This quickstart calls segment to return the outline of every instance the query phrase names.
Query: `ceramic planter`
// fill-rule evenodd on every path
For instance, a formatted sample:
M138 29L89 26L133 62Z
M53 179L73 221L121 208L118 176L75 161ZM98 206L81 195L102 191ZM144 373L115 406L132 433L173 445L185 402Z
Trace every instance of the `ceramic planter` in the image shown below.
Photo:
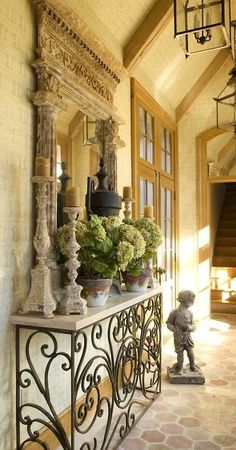
M127 291L137 292L141 292L146 291L148 286L151 274L151 270L149 269L142 269L139 275L132 275L132 274L128 272L124 272L123 275L123 280L124 280Z
M85 299L87 302L87 306L91 307L102 306L104 305L108 297L111 286L112 280L110 279L82 279L78 278L76 282L84 288L81 292L81 297Z

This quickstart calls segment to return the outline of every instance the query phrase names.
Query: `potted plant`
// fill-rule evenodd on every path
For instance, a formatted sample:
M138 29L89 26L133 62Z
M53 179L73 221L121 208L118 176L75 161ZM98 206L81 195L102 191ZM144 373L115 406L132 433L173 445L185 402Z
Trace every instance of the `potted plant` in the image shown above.
M126 220L122 221L119 217L99 217L96 215L92 215L90 221L77 220L76 225L76 238L80 248L77 254L80 265L78 273L77 283L83 286L82 296L87 300L88 306L100 306L104 304L108 295L113 278L121 271L128 290L146 290L150 274L150 270L145 267L147 261L151 258L156 255L156 251L161 242L161 235L159 227L150 219L144 218L136 221L132 220ZM66 257L66 244L69 240L69 225L65 225L58 229L58 240L61 253ZM136 284L137 275L138 280Z
M92 215L90 221L77 220L76 227L76 238L80 248L77 254L80 264L77 281L83 288L81 295L87 300L88 306L100 306L104 304L108 295L113 277L120 271L125 271L127 266L134 256L134 248L131 242L126 239L126 235L122 231L122 220L118 217L99 217L96 215ZM69 239L69 230L68 225L65 225L58 229L58 240L61 253L66 257L66 244ZM96 300L95 291L98 291Z
M133 257L133 258L127 265L126 270L123 274L123 278L127 289L133 291L143 291L147 288L151 274L151 270L148 263L152 258L156 256L158 246L160 245L162 240L161 236L161 232L159 226L150 218L142 218L136 221L132 220L126 221L129 225L125 226L130 226L140 233L142 237L145 244L144 250L139 241L140 254ZM132 232L129 232L130 239L132 239Z

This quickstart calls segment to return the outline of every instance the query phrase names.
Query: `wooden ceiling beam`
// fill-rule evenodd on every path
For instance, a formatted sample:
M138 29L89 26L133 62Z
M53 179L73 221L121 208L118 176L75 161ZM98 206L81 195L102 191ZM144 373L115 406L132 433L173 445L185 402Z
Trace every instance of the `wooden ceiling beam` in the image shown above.
M143 21L130 39L126 45L124 49L124 54L123 63L125 67L129 70L133 67L143 53L157 38L165 28L173 16L173 0L157 0L154 5L145 17Z
M224 49L220 50L212 61L207 68L196 82L177 107L176 110L176 121L178 122L188 110L192 105L194 101L198 98L206 86L219 69L220 69L228 57L232 57L231 52L229 48Z

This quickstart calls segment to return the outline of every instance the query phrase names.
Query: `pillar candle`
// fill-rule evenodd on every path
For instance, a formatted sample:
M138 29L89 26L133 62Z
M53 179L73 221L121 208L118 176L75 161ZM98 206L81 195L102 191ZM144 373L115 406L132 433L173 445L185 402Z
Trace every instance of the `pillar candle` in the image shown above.
M37 156L35 159L35 175L38 176L42 176L49 177L50 175L50 158L46 158L41 156Z
M66 206L71 207L78 207L80 202L80 197L79 188L75 187L71 187L66 190Z
M144 217L147 218L153 218L153 206L151 205L145 205L144 208Z
M124 186L123 189L123 198L124 200L128 199L131 200L132 198L132 190L130 186Z

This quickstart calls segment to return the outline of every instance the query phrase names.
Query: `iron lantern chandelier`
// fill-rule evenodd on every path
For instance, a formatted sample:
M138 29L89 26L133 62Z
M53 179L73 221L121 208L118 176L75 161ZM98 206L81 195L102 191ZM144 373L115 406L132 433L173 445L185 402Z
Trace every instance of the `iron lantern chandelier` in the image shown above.
M174 0L174 35L179 41L185 53L186 57L192 54L213 50L217 50L221 48L230 47L231 43L230 34L230 23L231 17L230 0Z
M236 49L236 21L232 21L231 24L234 29L234 67L230 70L229 75L230 77L226 85L220 93L218 97L213 99L216 101L217 124L217 127L223 129L234 132L236 137L236 53L235 55Z
M83 145L86 146L86 145L90 146L94 144L96 139L95 138L95 134L96 120L94 120L88 116L86 115L85 114L83 121Z

